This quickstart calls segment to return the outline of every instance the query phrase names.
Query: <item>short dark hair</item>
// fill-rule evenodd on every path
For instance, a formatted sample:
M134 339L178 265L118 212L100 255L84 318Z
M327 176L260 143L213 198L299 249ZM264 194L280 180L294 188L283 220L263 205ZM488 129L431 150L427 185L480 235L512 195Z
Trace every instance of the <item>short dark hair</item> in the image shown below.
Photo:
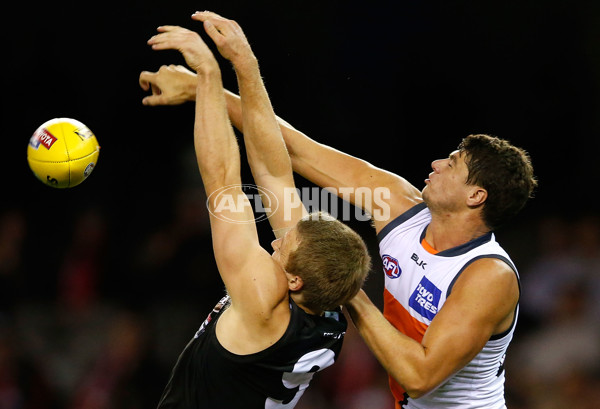
M537 186L537 181L533 173L533 169L530 157L526 151L512 145L509 141L485 134L472 134L464 138L458 146L459 151L465 154L468 171L467 184L479 186L487 190L488 195L483 208L483 220L492 231L516 215L533 195L534 190Z

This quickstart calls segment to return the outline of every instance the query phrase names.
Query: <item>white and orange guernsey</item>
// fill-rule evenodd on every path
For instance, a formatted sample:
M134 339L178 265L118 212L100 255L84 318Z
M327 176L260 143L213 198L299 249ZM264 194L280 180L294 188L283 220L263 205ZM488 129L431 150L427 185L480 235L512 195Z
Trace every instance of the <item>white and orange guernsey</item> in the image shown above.
M385 275L384 304L384 316L402 333L420 342L425 332L451 292L454 283L464 269L475 260L482 258L496 258L504 261L518 274L508 255L496 241L492 232L457 247L437 252L424 241L425 233L431 219L429 209L422 203L415 206L391 222L378 233L379 244ZM504 361L507 348L513 336L518 314L518 305L514 320L510 328L504 333L493 336L475 358L431 392L417 399L409 398L402 387L390 376L390 386L396 401L396 408L426 409L451 408L505 408L504 391Z

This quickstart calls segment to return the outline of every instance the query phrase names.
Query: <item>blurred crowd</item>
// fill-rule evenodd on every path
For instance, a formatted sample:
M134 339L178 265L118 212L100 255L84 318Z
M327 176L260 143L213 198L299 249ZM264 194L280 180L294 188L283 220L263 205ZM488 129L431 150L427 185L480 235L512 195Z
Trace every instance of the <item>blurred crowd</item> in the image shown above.
M572 219L566 219L553 216L544 217L539 220L532 247L536 250L522 275L521 322L507 364L507 390L513 404L510 408L575 408L590 409L600 407L600 218L596 215L581 215Z
M98 204L81 209L61 235L42 239L34 216L19 208L4 209L0 215L0 409L145 409L155 407L177 356L224 291L214 262L204 196L198 188L184 188L175 196L169 217L130 237L111 218L111 213ZM507 359L507 402L510 409L597 408L600 402L600 241L600 219L593 214L571 218L540 216L526 234L514 235L517 242L505 243L506 248L528 248L527 256L517 260L522 280L522 298L519 325ZM336 365L317 374L297 409L392 409L393 405L385 373L350 324L342 353ZM380 282L379 267L376 262L369 282ZM53 246L54 258L44 251L43 245ZM375 301L382 295L378 289L370 294Z

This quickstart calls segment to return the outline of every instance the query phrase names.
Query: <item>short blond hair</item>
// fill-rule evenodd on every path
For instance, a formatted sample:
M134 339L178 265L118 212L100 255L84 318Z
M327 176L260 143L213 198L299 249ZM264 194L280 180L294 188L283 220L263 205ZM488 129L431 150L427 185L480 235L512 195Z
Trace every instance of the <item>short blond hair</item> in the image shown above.
M286 266L286 272L301 277L304 284L299 293L302 297L304 306L314 311L332 310L345 303L355 296L364 284L371 268L371 258L364 240L353 229L324 212L314 212L300 220L296 226L299 244L297 249L291 253Z

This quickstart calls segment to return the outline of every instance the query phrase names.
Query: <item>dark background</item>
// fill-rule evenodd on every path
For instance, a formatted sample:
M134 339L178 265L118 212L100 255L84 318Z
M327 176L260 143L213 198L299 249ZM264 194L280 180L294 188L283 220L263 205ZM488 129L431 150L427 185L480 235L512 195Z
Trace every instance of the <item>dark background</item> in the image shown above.
M38 209L63 203L75 207L85 201L113 203L116 217L136 211L148 216L160 214L160 202L171 193L179 177L173 167L179 152L191 146L192 106L151 108L141 106L142 91L136 81L141 70L157 70L161 64L184 63L176 51L153 52L145 43L159 24L177 24L193 29L200 25L188 18L195 9L210 9L237 20L251 41L277 113L312 137L402 175L420 187L433 159L446 156L466 133L485 132L506 138L530 152L541 186L527 214L595 210L590 189L598 182L595 158L598 150L600 69L598 2L522 1L517 2L435 1L369 2L347 1L241 1L169 2L127 0L95 4L73 1L16 4L16 11L6 14L11 33L4 46L4 122L5 158L2 162L5 203L32 204ZM88 125L96 134L103 148L96 171L86 184L70 191L52 191L32 178L24 158L28 138L42 122L58 116L75 117ZM226 87L236 89L232 72L224 65Z
M294 1L184 1L170 2L125 0L92 5L74 0L35 4L19 3L7 19L11 28L4 54L4 159L0 164L3 178L2 207L23 209L31 221L32 243L44 255L35 261L57 259L77 215L89 207L101 209L112 232L111 247L124 253L146 234L172 217L178 192L190 186L201 186L192 156L193 104L174 107L144 107L140 101L146 93L139 88L138 77L142 70L156 71L163 64L185 64L176 51L153 51L145 43L159 25L174 24L194 29L201 26L189 17L196 9L210 9L239 22L252 44L277 114L313 138L403 176L419 188L430 171L430 161L447 156L468 133L488 133L505 138L530 152L540 185L535 197L511 225L499 231L499 235L523 237L531 223L548 214L571 219L597 210L594 189L598 185L597 154L600 142L600 54L599 3L547 1L491 2L465 1ZM30 136L40 124L54 117L74 117L89 126L100 141L101 153L96 169L87 182L72 189L53 190L37 181L27 166L26 147ZM236 91L235 77L227 62L222 62L225 87ZM42 297L55 278L50 274L34 277ZM372 238L367 222L352 225ZM251 183L248 168L244 169L244 183ZM262 239L271 242L267 224ZM312 185L298 177L298 187ZM513 251L527 251L518 243ZM116 261L124 256L114 251Z
M487 133L505 138L530 152L540 185L535 197L512 224L497 231L518 266L526 267L533 259L531 243L538 239L536 227L543 218L554 217L571 222L587 215L597 215L598 155L600 127L600 2L591 1L301 1L113 1L93 3L63 0L36 4L21 1L3 15L8 26L3 33L2 115L1 209L6 215L16 211L26 224L19 273L5 287L5 309L18 311L24 303L65 303L60 272L76 236L77 226L91 214L98 216L104 232L102 259L91 302L113 301L138 311L160 301L187 300L203 311L218 300L219 282L178 274L181 261L145 276L150 268L138 259L148 239L168 228L181 210L181 195L196 195L200 183L192 154L193 104L171 107L144 107L140 100L147 94L138 87L138 75L143 70L157 71L161 64L184 64L177 51L152 51L145 43L159 25L173 24L199 30L201 26L189 18L194 10L211 10L240 22L257 56L276 113L313 138L403 176L420 188L433 160L447 156L468 133ZM44 186L27 167L26 149L29 138L40 124L55 117L71 117L84 122L96 135L102 147L98 163L91 177L76 188L60 190ZM376 301L380 295L376 241L368 222L349 221L369 241L376 264L368 286ZM210 246L205 237L180 248L181 253L199 251L206 255L207 271L213 271ZM222 59L225 87L236 90L234 73ZM259 225L266 246L270 241L268 226ZM201 199L188 208L203 214ZM298 177L298 187L313 185ZM198 288L208 297L198 303ZM253 183L245 167L244 183ZM196 316L190 325L200 324Z

